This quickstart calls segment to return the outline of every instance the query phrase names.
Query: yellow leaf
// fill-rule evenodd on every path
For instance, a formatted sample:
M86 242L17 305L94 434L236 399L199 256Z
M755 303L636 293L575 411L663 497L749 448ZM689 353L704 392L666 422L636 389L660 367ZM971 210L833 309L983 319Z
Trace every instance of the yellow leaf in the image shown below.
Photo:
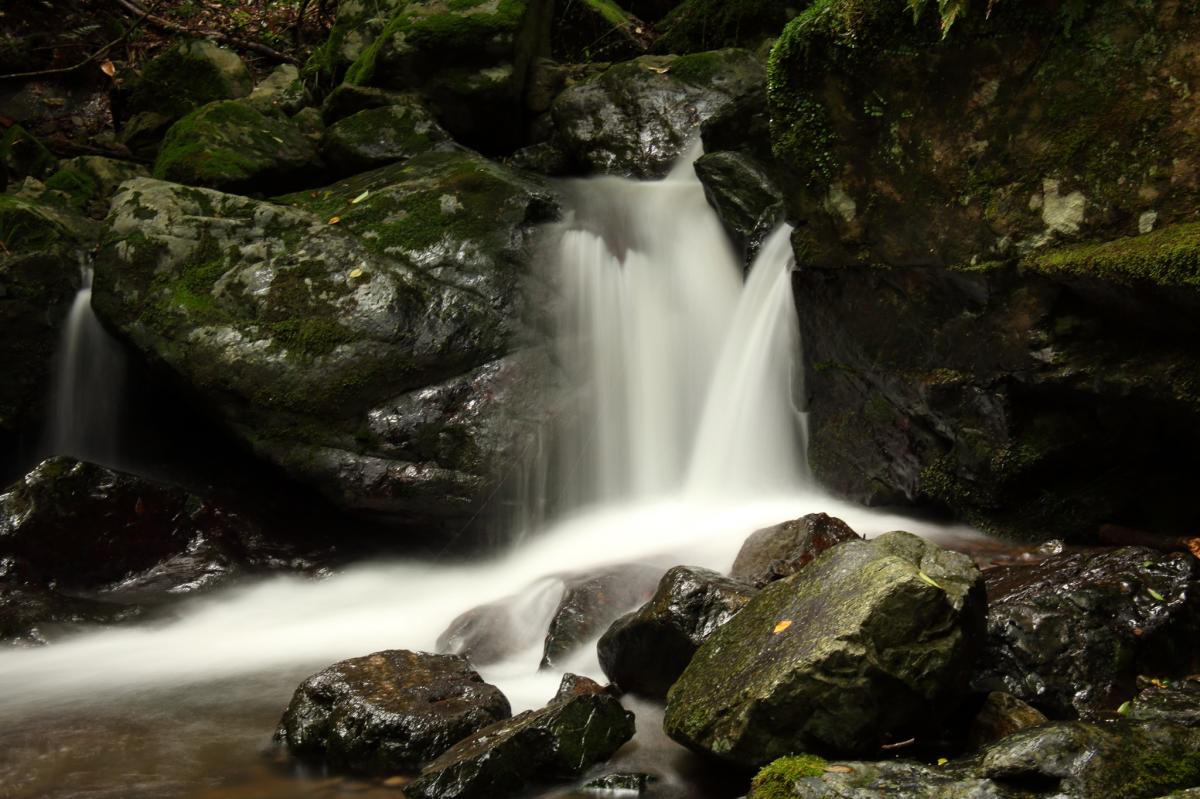
M781 620L775 625L774 629L774 633L778 634L784 631L790 627L794 623L790 620Z
M331 225L338 225L341 221L341 216L334 216L330 218L328 223Z
M108 76L111 77L115 76L116 68L114 64L111 60L106 60L100 64L101 71Z
M358 204L362 202L368 198L369 194L369 190L366 190L359 195L351 201L351 204Z
M944 766L949 762L947 758L941 757L936 760L938 766Z
M926 574L922 571L918 570L917 574L920 579L930 585L940 590L944 590L939 584Z
M349 274L349 278L354 279L362 277L364 273L361 268L354 268Z

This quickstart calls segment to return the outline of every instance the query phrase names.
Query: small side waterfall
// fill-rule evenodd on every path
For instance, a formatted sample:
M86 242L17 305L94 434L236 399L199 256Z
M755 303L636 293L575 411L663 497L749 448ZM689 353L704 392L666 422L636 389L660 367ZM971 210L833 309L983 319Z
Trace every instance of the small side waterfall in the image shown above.
M59 350L57 371L51 395L52 407L43 449L46 455L66 455L110 466L119 466L119 439L118 430L121 407L121 394L125 368L124 355L119 345L103 327L91 307L93 271L90 265L82 268L81 285L64 324Z

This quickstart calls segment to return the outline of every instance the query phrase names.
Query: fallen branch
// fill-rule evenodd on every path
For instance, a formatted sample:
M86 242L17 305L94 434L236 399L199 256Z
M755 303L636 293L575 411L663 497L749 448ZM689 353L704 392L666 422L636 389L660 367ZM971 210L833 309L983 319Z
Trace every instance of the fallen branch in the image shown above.
M284 63L299 64L297 59L258 42L243 39L218 31L194 30L182 24L155 15L146 10L133 0L115 0L113 1L130 13L143 15L150 24L161 29L177 33L210 38L223 42L237 48L254 52Z

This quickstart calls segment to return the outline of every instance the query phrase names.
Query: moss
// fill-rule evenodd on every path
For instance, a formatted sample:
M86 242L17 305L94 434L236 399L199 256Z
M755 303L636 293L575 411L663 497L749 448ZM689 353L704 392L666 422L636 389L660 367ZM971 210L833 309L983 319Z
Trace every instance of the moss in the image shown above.
M67 195L70 206L84 210L97 195L98 189L96 181L92 176L74 169L61 169L49 178L45 184L48 189L61 192Z
M1022 268L1056 277L1100 279L1122 285L1150 284L1171 287L1200 288L1200 223L1175 224L1144 235L1122 238L1102 243L1076 245L1033 254L1021 262Z
M0 139L0 167L19 178L30 176L40 178L54 170L58 161L39 140L19 125L13 123Z
M129 108L135 111L152 111L174 119L180 118L199 106L247 93L250 85L238 86L212 60L192 54L192 43L184 43L169 50L149 63L137 81L129 101ZM249 81L248 72L243 80Z
M777 759L760 770L752 780L749 799L791 799L796 795L794 786L796 782L802 779L820 776L825 773L827 762L821 758L811 755L796 755Z
M1150 799L1174 790L1191 787L1200 784L1200 752L1168 753L1150 750L1137 759L1131 770L1129 781L1123 786L1122 795L1134 799Z

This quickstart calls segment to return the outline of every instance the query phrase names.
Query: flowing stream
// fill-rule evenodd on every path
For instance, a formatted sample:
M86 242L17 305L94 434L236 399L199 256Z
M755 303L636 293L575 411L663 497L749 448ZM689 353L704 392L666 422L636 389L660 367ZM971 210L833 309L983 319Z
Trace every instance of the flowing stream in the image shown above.
M832 513L868 535L899 527L930 535L964 534L839 503L805 479L797 323L790 285L789 229L783 226L766 243L746 279L687 159L667 179L650 184L602 177L571 184L574 212L549 235L550 258L562 291L559 343L577 385L575 423L561 435L560 517L492 561L471 564L400 562L366 564L321 580L277 578L186 601L161 623L95 631L44 648L0 652L0 797L268 797L396 794L384 785L288 771L261 755L292 690L303 677L336 660L388 648L432 649L448 622L472 606L516 596L509 608L537 644L480 672L508 695L515 711L542 705L553 695L562 673L539 672L540 638L562 592L561 574L625 563L692 564L726 571L745 536L757 528L816 511ZM659 708L631 705L638 715L639 737L618 754L616 767L657 772L657 796L736 796L710 780L697 760L661 736ZM603 679L590 645L566 665L570 670ZM560 787L547 796L574 795Z

